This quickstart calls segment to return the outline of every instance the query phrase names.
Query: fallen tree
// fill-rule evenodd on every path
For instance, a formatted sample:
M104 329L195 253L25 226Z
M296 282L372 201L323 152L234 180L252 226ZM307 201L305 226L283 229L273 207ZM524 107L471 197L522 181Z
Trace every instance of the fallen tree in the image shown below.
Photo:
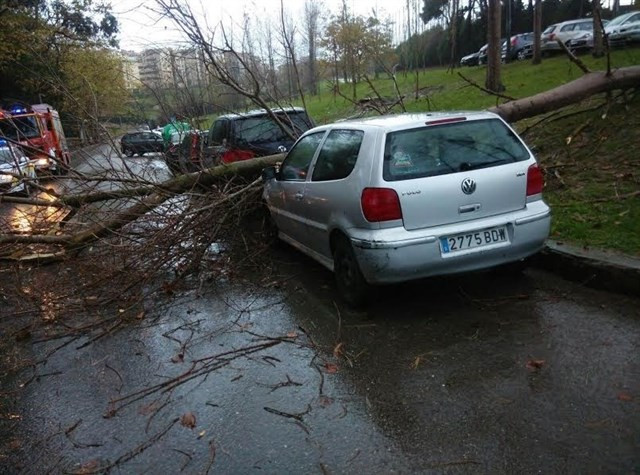
M595 94L640 87L640 66L631 66L612 71L610 75L603 71L590 72L575 80L547 91L529 97L511 101L489 109L489 110L498 114L508 122L516 122L520 120L553 111L569 105L577 103Z

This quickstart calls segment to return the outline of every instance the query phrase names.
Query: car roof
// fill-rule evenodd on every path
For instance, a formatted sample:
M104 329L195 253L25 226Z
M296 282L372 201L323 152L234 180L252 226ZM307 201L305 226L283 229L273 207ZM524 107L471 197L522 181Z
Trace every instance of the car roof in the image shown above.
M312 129L316 131L331 128L366 126L371 126L385 129L389 131L405 129L422 126L429 122L438 120L462 118L463 117L468 120L473 120L493 118L498 118L496 114L484 111L448 111L444 112L410 113L366 118L350 120L329 124Z
M578 23L588 22L592 22L593 20L593 18L581 18L583 19L578 19L570 20L558 23L555 25L564 25Z
M246 112L238 113L233 113L225 114L220 116L215 120L224 119L237 119L254 117L267 116L267 109L257 109ZM271 109L274 113L278 114L285 113L306 113L305 109L301 107L285 107L283 108L275 108Z

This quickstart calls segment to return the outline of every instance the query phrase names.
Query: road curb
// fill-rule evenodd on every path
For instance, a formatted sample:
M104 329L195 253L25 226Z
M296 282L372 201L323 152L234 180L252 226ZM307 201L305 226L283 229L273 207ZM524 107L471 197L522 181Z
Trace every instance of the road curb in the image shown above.
M566 279L577 282L590 287L635 296L640 296L640 259L610 251L582 248L557 241L550 240L544 249L533 258L532 265L539 267L557 274Z

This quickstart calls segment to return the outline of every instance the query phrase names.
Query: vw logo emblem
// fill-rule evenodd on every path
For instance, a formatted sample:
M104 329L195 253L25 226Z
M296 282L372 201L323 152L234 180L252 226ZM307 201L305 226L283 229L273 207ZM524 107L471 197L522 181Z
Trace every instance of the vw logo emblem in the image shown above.
M279 146L278 147L278 151L281 153L283 153L287 151L287 148L285 146L281 145Z
M473 194L476 189L476 183L473 179L469 178L467 178L463 180L461 184L461 188L463 192L464 193L468 195Z

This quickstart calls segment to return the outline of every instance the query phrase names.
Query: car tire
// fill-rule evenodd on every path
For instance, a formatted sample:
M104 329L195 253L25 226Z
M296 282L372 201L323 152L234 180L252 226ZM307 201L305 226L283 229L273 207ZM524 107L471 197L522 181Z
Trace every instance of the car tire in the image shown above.
M342 236L336 240L333 251L334 271L337 289L343 300L352 307L362 307L366 302L370 294L371 286L366 281L361 271L351 244L346 237Z
M125 149L123 153L124 153L125 156L129 157L133 157L134 153L133 150L129 149Z
M526 55L524 50L520 50L519 52L518 50L516 57L518 61L522 61L526 59Z
M260 210L262 233L263 238L266 243L271 246L277 246L281 242L279 238L279 230L276 223L271 214L266 202L263 202L260 208Z

